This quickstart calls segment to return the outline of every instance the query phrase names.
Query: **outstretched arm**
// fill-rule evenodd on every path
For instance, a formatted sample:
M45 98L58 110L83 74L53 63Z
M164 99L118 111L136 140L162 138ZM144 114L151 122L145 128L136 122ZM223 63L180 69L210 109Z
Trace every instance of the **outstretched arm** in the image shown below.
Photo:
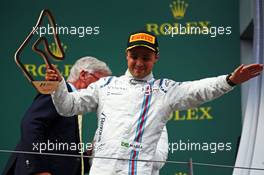
M180 83L172 82L168 81L167 93L164 99L171 107L171 111L178 110L182 110L190 108L196 107L201 104L212 100L219 97L232 90L232 86L243 83L244 82L259 75L263 69L263 64L251 64L246 66L242 65L237 68L232 74L228 75L218 76L220 77L202 79L197 81L193 81Z

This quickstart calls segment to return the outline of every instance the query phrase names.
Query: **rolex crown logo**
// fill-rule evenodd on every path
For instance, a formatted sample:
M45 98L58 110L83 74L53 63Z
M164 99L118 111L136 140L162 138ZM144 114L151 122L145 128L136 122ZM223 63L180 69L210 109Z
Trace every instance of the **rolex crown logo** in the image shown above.
M188 6L189 5L182 0L178 0L176 1L177 0L173 1L172 5L171 3L170 6L171 10L174 17L174 18L179 19L183 18L185 14L186 10Z
M49 44L49 48L52 53L56 56L58 57L62 57L62 54L60 50L57 45L53 42L53 44L52 42L50 46ZM67 48L67 46L62 43L61 44L62 48L64 52L65 52L65 51Z
M176 175L187 175L187 173L186 173L179 172L179 173L174 174Z

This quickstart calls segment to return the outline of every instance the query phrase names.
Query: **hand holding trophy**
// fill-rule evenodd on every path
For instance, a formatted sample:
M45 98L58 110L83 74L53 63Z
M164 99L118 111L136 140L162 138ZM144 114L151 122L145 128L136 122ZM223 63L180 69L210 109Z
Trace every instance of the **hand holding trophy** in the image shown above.
M60 82L62 80L62 76L58 70L54 65L46 65L46 78L45 76L46 81L50 81L54 82L55 81Z
M26 77L29 81L40 93L45 94L49 94L54 91L57 87L59 82L62 79L56 78L57 79L52 78L48 81L45 80L41 81L34 80L32 76L22 63L20 59L21 55L21 54L24 49L29 43L37 29L41 26L46 15L51 26L51 27L55 28L56 24L54 19L50 11L46 9L41 11L40 15L36 24L32 31L30 33L24 41L17 50L15 54L15 61ZM59 38L57 32L56 34L56 30L54 30L53 33L53 38L57 47L59 54L53 54L48 46L48 43L47 38L43 37L43 36L37 39L32 46L32 50L41 56L45 62L46 66L48 70L54 70L54 72L58 72L55 68L50 62L48 58L48 55L52 57L56 60L63 60L64 58L64 52ZM43 44L44 48L45 52L39 48L40 44Z

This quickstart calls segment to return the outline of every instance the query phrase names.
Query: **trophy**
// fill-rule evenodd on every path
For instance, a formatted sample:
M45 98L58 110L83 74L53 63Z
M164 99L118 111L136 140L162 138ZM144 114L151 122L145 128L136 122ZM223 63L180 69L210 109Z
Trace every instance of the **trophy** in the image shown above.
M46 9L43 9L40 14L37 22L35 26L17 50L14 57L16 63L22 71L31 84L35 87L37 91L43 94L49 94L53 92L57 87L59 83L58 81L40 81L34 80L32 76L27 70L20 60L21 54L24 49L28 44L32 38L34 34L42 24L45 17L47 17L48 21L53 28L54 29L52 35L59 52L59 54L53 54L48 46L48 41L46 37L42 36L36 40L32 46L32 50L41 56L45 62L47 66L52 67L50 62L48 58L48 55L56 60L63 60L64 58L64 53L61 42L55 29L56 28L56 24L54 19L50 11ZM44 51L39 48L40 44L43 44L44 48Z

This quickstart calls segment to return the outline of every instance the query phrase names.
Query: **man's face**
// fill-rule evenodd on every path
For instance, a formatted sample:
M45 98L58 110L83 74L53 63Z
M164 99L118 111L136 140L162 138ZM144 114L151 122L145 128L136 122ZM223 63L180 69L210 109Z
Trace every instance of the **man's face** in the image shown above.
M149 74L150 74L152 70L155 63L157 62L158 58L156 53L147 48L138 46L127 51L127 62L128 68L131 74L136 78L143 78Z
M82 89L86 88L92 83L97 81L101 78L104 77L109 76L109 74L105 72L97 72L91 73L84 71L80 73L81 85L80 89Z

